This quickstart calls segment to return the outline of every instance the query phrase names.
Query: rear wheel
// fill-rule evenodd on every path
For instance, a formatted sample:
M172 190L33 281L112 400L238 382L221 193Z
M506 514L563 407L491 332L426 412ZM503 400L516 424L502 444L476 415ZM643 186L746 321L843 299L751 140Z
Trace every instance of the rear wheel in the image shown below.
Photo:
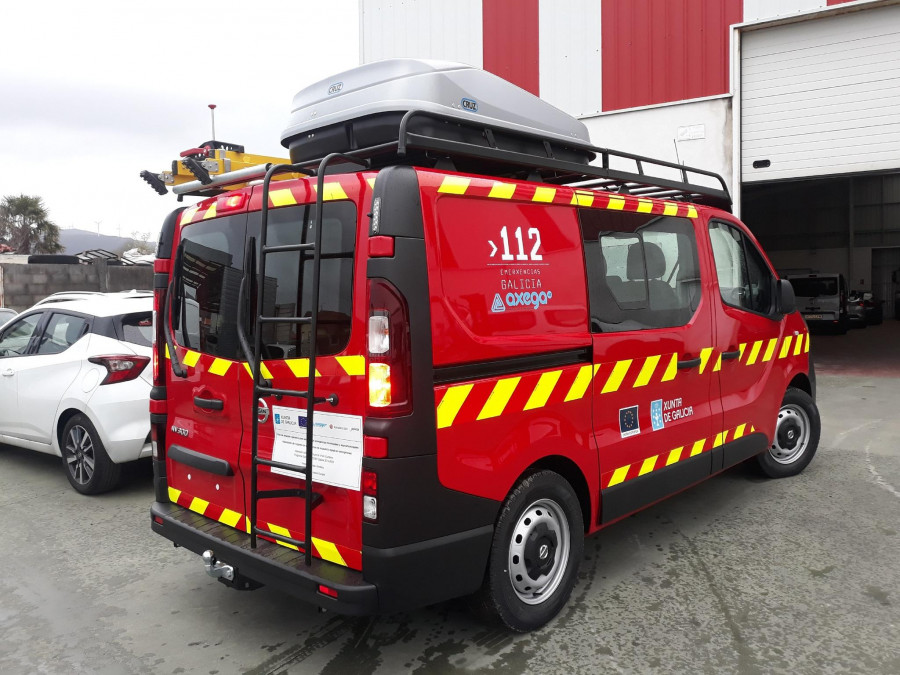
M797 475L809 464L816 452L820 436L821 424L817 406L809 394L799 389L791 387L786 392L778 416L774 437L768 451L758 456L758 462L763 472L770 477L775 478Z
M108 491L116 487L119 483L121 472L120 466L112 462L105 450L98 434L89 419L84 415L79 413L70 418L64 428L61 445L62 458L68 480L74 489L83 494L96 494Z
M576 582L578 566L583 555L584 529L580 504L570 484L557 473L542 470L527 477L511 492L503 506L494 534L487 574L481 597L482 608L515 631L524 632L540 628L554 617L566 603Z

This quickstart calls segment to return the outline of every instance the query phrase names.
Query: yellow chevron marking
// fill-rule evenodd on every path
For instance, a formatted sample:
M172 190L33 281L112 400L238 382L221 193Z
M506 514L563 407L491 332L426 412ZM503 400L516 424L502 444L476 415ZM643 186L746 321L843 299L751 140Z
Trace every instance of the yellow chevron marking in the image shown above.
M804 353L808 353L809 352L810 342L810 334L806 332L805 338Z
M707 439L702 439L697 441L693 444L692 449L690 455L692 457L701 453L703 450L706 440Z
M787 335L784 339L780 353L778 358L782 359L789 355L793 337L792 335Z
M575 205L588 207L592 206L594 199L594 194L590 192L585 192L575 191L570 204Z
M209 369L209 373L219 376L223 376L227 373L231 366L232 362L224 359L216 358L210 366Z
M752 424L751 426L751 433L754 433L756 431L754 426Z
M490 198L508 199L512 198L516 188L516 184L497 182L495 182L492 187L488 196Z
M606 394L604 393L614 392L618 390L628 371L633 361L632 359L628 359L617 362L602 389L601 393Z
M437 429L450 427L473 387L472 383L450 387L446 392L437 409Z
M181 218L181 223L185 224L190 222L198 211L198 206L192 206L183 212Z
M366 179L367 182L371 189L374 189L375 183L375 178L370 177Z
M181 490L176 489L172 487L168 487L168 495L171 502L177 503L179 498L181 494Z
M461 195L465 194L470 184L471 179L457 176L445 176L440 187L438 189L438 193L455 194Z
M736 440L740 438L744 435L746 424L742 424L735 428L733 439Z
M201 499L197 497L194 497L191 502L189 509L202 515L204 515L209 502Z
M687 217L693 219L698 217L698 213L697 209L693 206L689 204L687 211Z
M568 401L581 399L584 395L593 378L600 366L598 365L586 365L581 367L577 376L564 400Z
M553 201L557 192L556 188L541 187L537 187L534 195L532 199L533 202L541 202L548 203Z
M664 202L664 214L662 215L669 216L673 216L677 215L678 209L678 205L670 202Z
M677 373L677 365L678 357L677 353L673 353L670 360L669 364L663 376L661 381L664 382L670 381L674 379Z
M543 373L534 389L523 410L529 410L539 408L545 406L562 373L560 370Z
M270 523L265 523L270 531L281 536L290 537L290 533L287 529ZM290 548L294 550L300 550L297 546L288 543L275 540L277 544Z
M500 415L509 401L522 377L503 378L496 382L490 395L476 419L479 420L496 417Z
M344 566L348 566L340 554L337 548L333 543L312 537L312 542L319 554L321 558L327 561Z
M763 357L762 361L765 362L769 361L772 357L774 353L778 340L778 338L771 338L768 343L766 350Z
M716 364L713 369L713 372L717 372L721 370L722 360L722 355L720 354L719 353Z
M615 210L623 210L626 202L623 196L617 195L610 195L608 204L606 209Z
M166 343L164 346L165 354L165 358L167 359L171 359L169 351L168 346Z
M216 217L216 204L214 201L211 206L207 210L203 217L204 220Z
M754 365L756 362L762 345L762 341L754 341L752 348L745 365Z
M728 432L727 431L720 433L716 434L712 447L715 448L720 446L727 441L727 436Z
M323 188L323 201L347 199L348 197L340 184L336 182L325 182ZM318 185L314 183L313 188L316 192L318 189Z
M196 365L199 360L200 356L199 352L192 351L188 350L185 354L182 360L182 363L187 366L192 367L196 366Z
M637 213L651 213L653 206L653 202L645 199L639 199L638 202Z
M702 348L700 356L701 361L699 371L700 374L703 374L713 351L713 348Z
M654 470L655 465L658 458L658 455L645 459L639 472L639 477Z
M634 385L634 388L646 386L649 382L661 357L658 355L647 357Z
M295 205L297 204L296 199L290 189L271 190L269 195L271 203L276 207Z
M309 359L305 358L301 358L295 359L284 360L295 377L300 378L309 378ZM315 375L317 377L321 376L321 374L317 368Z
M231 527L236 527L238 523L241 519L242 515L229 509L224 509L222 513L219 518L219 521Z
M801 353L802 347L804 342L803 335L799 335L796 340L793 355L796 356Z
M248 533L252 532L251 531L251 525L249 517L245 517L245 531Z
M626 478L631 465L626 465L615 470L611 478L607 487L611 487L618 484L622 483Z
M683 450L683 446L672 450L669 454L668 458L666 462L666 466L676 463L680 460L681 454Z
M745 351L746 343L741 343L739 346L740 355L738 360L740 361L743 357L744 351Z
M334 357L343 370L350 376L360 376L365 375L365 357L360 355L354 356L342 356ZM307 374L308 372L308 362L307 364Z

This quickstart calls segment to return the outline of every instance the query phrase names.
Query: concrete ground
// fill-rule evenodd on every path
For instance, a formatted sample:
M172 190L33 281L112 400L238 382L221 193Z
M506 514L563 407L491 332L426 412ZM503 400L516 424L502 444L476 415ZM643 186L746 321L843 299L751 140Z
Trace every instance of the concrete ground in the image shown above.
M519 636L478 622L460 601L388 617L355 620L318 612L269 590L238 594L204 575L200 559L150 532L148 509L153 493L146 465L119 492L95 498L80 497L68 486L58 459L0 446L0 510L4 522L0 557L0 673L439 673L561 673L596 672L649 673L900 673L900 376L879 364L878 349L887 352L900 346L900 321L841 336L814 337L812 353L817 357L823 434L817 458L800 477L776 481L763 480L747 466L737 468L609 528L587 542L579 583L566 610L543 631Z

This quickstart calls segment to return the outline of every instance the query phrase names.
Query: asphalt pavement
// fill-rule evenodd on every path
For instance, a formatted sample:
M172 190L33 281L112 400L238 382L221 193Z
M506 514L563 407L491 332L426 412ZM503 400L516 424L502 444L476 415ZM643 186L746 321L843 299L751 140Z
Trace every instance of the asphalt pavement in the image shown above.
M148 465L137 466L121 491L89 499L69 487L57 458L0 445L0 571L0 673L334 673L651 673L900 673L900 379L874 369L850 376L826 365L819 374L819 402L824 427L818 455L802 476L767 481L745 464L606 529L587 541L580 579L568 607L544 630L521 636L480 622L461 600L394 616L358 619L324 613L265 588L250 593L229 590L204 574L200 558L151 533L149 516L152 488Z

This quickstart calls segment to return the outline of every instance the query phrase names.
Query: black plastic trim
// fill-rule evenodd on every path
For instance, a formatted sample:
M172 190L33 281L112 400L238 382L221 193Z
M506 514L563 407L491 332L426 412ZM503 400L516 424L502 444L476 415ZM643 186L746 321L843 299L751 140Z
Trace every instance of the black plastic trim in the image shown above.
M169 503L166 464L165 460L160 460L152 459L153 471L153 480L155 501L165 503Z
M167 289L169 280L168 275L164 273L156 272L154 275L154 284L153 286L154 290L163 289Z
M211 456L173 444L168 449L167 456L173 460L186 465L214 474L224 476L229 476L234 475L231 465L225 460Z
M721 465L716 464L718 458L714 458L713 472L726 469L761 453L767 449L768 441L765 435L760 432L756 432L744 436L737 440L728 442L716 449L721 456Z
M156 259L170 259L172 256L172 251L174 243L174 237L178 215L188 207L179 207L167 215L161 228L158 243L156 254Z
M151 413L150 418L151 424L160 424L165 425L167 422L167 415L160 413Z
M151 387L149 398L152 400L157 400L162 401L167 399L167 393L166 386L157 386L159 385Z
M591 346L567 351L506 359L462 365L435 368L434 381L437 385L469 380L502 376L522 372L561 367L592 362L592 355Z

